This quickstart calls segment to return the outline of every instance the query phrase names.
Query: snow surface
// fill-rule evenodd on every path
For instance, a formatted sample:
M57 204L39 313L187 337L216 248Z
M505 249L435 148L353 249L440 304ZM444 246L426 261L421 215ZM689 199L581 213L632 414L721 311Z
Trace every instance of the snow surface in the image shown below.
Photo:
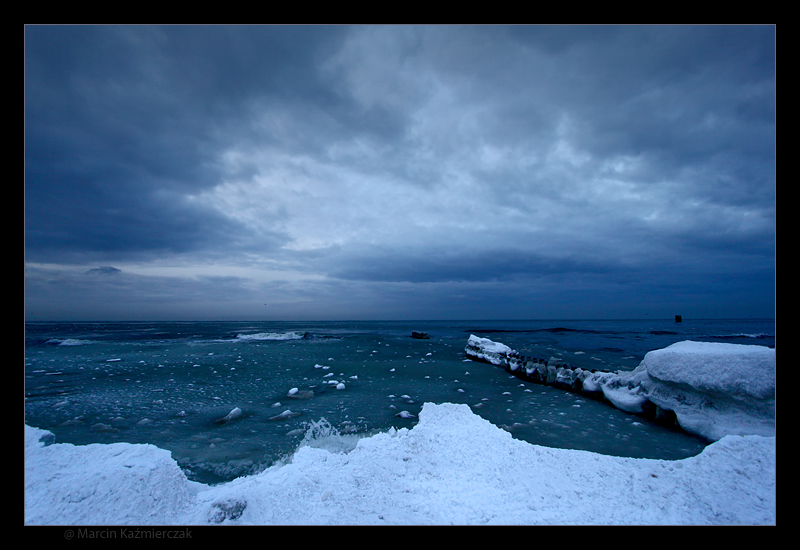
M685 430L715 441L727 435L756 435L773 436L775 432L775 388L776 374L775 349L762 346L683 341L659 350L648 352L638 367L633 372L595 373L590 377L602 390L606 398L619 408L631 412L640 412L647 400L665 410L675 411L678 423Z
M677 461L613 457L583 451L546 448L511 438L510 434L472 413L467 405L425 403L415 427L393 430L359 440L351 452L334 452L311 446L300 447L289 463L220 485L208 486L188 481L168 452L151 445L118 443L80 446L40 442L49 432L25 426L25 523L72 525L195 525L204 524L403 525L642 524L646 525L775 524L775 439L768 436L728 436L706 447L700 455Z
M774 350L762 347L684 342L648 353L636 371L590 374L583 384L600 388L618 404L634 411L646 399L675 411L681 423L716 437L698 456L676 461L614 457L583 451L548 448L513 439L512 435L474 414L467 405L425 403L413 428L394 429L352 442L338 439L331 445L301 445L289 462L273 466L261 473L211 487L188 480L168 451L149 445L121 443L79 446L55 443L52 433L25 425L25 523L69 525L198 525L202 524L317 525L480 525L566 524L577 525L639 524L644 525L775 524ZM470 336L470 344L495 361L507 353L504 345Z

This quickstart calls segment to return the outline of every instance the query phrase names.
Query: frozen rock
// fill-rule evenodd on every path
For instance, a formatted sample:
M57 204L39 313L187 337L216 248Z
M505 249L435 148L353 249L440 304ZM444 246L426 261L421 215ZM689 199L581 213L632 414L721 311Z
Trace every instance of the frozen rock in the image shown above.
M227 520L235 520L239 518L246 508L247 504L245 500L237 498L231 498L213 503L211 509L209 516L209 523L222 523Z

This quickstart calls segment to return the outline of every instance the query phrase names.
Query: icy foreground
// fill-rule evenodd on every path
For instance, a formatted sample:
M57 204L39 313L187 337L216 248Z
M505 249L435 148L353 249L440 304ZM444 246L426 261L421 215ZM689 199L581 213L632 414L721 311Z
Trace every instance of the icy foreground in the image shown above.
M51 433L25 426L25 524L99 525L300 524L395 524L412 525L435 524L775 524L775 442L772 436L728 436L708 446L700 455L677 461L611 457L583 451L554 449L522 442L471 412L467 405L425 403L415 427L399 429L361 439L350 453L336 453L310 446L300 447L290 463L220 485L208 486L188 481L169 452L150 445L120 443L105 445L45 444Z
M220 485L210 486L189 482L169 452L151 445L117 444L78 446L54 443L50 432L25 426L25 524L97 525L304 524L406 524L576 524L775 524L775 350L766 347L683 342L649 353L633 372L593 372L552 364L521 361L508 346L472 336L467 346L467 354L542 382L601 394L619 408L636 414L649 407L673 412L682 427L715 441L697 456L677 461L613 457L582 451L546 448L513 439L510 434L476 415L466 405L425 403L417 425L361 439L350 452L333 452L313 446L300 446L289 463Z

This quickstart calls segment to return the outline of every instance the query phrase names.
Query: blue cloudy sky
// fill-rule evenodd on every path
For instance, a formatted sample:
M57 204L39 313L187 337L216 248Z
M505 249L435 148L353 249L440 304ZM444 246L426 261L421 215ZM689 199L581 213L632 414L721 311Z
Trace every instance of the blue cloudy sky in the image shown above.
M775 301L776 192L775 155L775 28L771 26L29 26L25 27L25 311L27 320L378 319L602 318L773 317Z

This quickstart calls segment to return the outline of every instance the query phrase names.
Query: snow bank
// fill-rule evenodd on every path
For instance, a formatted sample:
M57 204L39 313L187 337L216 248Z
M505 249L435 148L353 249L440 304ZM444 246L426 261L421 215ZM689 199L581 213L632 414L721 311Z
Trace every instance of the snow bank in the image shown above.
M762 346L685 341L647 353L638 367L630 373L619 373L615 376L606 378L601 384L604 393L612 403L624 402L635 413L647 400L661 409L674 412L680 425L686 430L716 441L727 435L743 435L750 434L772 436L775 431L775 381L776 373L775 350Z
M466 405L425 403L413 429L401 428L362 439L348 452L335 452L309 445L299 447L290 463L273 467L261 473L211 487L188 481L167 452L148 445L123 444L75 446L68 444L46 444L48 432L25 426L25 524L197 525L202 524L408 525L547 524L773 524L775 520L775 439L761 436L729 436L709 446L698 456L676 461L611 457L583 451L546 448L511 438L510 434L474 414Z
M181 521L181 511L190 506L192 499L186 477L168 452L151 445L138 445L123 443L76 446L68 444L46 444L41 440L51 441L53 436L49 432L25 426L25 524L96 525L175 524Z
M505 345L471 335L464 351L469 357L499 366L524 379L590 394L600 394L615 407L631 413L649 413L661 418L673 413L676 421L684 430L715 441L727 435L754 435L773 436L775 432L775 350L764 346L685 341L647 353L635 371L594 372L555 362L527 361Z

